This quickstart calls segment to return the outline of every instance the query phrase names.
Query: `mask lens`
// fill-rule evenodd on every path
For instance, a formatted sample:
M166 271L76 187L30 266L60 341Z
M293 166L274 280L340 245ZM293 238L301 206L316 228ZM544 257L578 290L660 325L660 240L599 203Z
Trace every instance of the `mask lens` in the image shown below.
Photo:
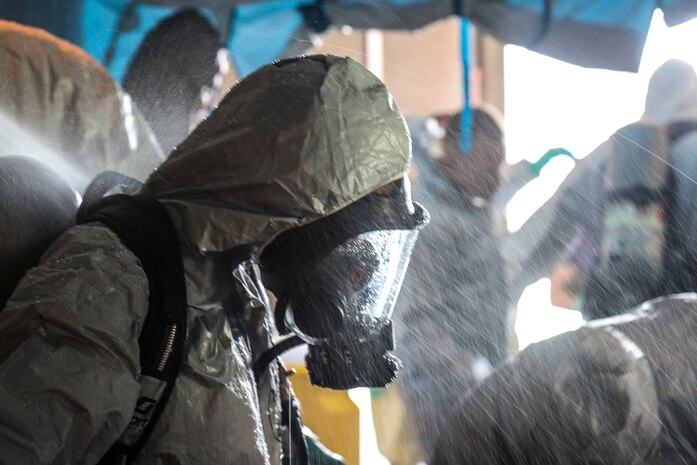
M356 336L357 332L366 335L376 332L388 323L409 262L410 256L418 234L418 230L382 230L363 233L342 243L316 263L313 272L317 276L312 281L319 287L315 290L323 289L322 298L312 299L312 305L320 307L315 309L300 308L302 302L296 301L286 313L286 326L309 343L320 343L325 339L343 334ZM340 328L336 324L326 326L324 331L311 320L302 319L301 314L326 314L329 309L340 311L343 316ZM332 286L328 287L321 286L331 280ZM305 303L310 304L305 293Z

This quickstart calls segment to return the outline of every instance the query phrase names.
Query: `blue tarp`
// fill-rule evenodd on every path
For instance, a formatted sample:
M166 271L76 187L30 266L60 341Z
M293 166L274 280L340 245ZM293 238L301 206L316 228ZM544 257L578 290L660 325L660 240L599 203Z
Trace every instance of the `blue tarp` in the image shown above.
M132 57L145 36L158 22L176 12L182 6L164 6L124 0L23 0L22 2L0 1L0 18L7 19L45 29L54 34L78 45L99 61L106 65L109 71L117 81L121 80ZM262 65L279 57L304 19L297 8L306 1L291 0L240 5L233 14L231 32L226 39L238 72L243 76ZM208 8L199 8L215 25L220 26L214 11Z
M243 5L237 8L233 29L228 39L228 47L236 69L240 76L245 76L262 65L280 57L296 31L303 22L303 18L298 9L300 5L306 4L308 2L289 0L291 1L272 2L259 4Z
M160 21L187 5L195 6L223 32L236 70L241 77L282 56L303 29L305 33L320 32L331 23L365 28L414 29L453 14L466 15L469 21L463 19L462 58L465 71L465 105L461 120L462 128L461 150L465 153L471 144L471 111L468 99L468 22L506 42L514 43L569 62L586 66L632 71L637 69L654 10L660 0L435 0L308 0L242 1L200 0L189 2L178 0L0 0L0 17L43 28L80 46L105 65L115 79L121 82L129 63L146 34ZM667 23L672 25L697 16L697 0L661 0ZM310 9L312 17L304 15Z
M270 2L247 0L199 0L188 2L181 0L0 0L0 17L43 28L82 47L99 60L106 63L110 72L119 80L142 38L157 22L188 3L195 5L214 20L220 21L221 13L231 15L229 27L224 27L235 64L243 76L260 65L280 57L299 30L304 27L304 17L297 8L302 5L314 5L330 23L357 27L414 29L453 14L466 15L474 25L505 42L526 46L554 57L580 65L632 71L637 69L653 11L659 4L658 0L346 0L286 0ZM667 23L672 25L697 16L697 0L661 0Z

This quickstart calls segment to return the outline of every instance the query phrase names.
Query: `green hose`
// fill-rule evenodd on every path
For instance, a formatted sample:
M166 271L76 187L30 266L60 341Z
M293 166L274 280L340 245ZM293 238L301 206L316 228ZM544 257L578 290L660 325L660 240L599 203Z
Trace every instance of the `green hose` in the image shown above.
M563 148L554 148L549 150L539 159L535 162L529 162L529 167L535 176L539 176L543 168L554 158L558 156L567 156L571 158L574 162L578 160L570 152Z

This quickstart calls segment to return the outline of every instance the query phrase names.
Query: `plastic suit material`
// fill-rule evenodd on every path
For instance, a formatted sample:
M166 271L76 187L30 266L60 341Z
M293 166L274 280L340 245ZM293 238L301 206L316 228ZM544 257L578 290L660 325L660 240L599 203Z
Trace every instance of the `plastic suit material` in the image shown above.
M163 154L139 112L102 66L80 49L41 30L0 20L0 70L3 80L0 90L0 120L5 131L0 130L0 152L18 154L40 158L44 155L36 147L35 138L84 176L69 180L81 192L91 177L104 170L113 170L143 180L164 160ZM26 134L10 131L8 122L18 125Z
M697 451L694 441L697 366L694 361L697 350L693 335L697 325L697 294L682 294L647 302L631 313L607 319L594 321L580 329L531 346L502 366L467 397L448 421L437 444L435 465L498 464L663 464L696 463Z
M406 126L383 83L352 59L319 56L293 59L265 66L236 85L216 109L147 181L144 189L164 203L180 235L188 295L188 347L175 389L137 464L279 464L281 452L279 378L274 364L255 385L251 362L270 346L271 318L267 298L254 266L247 258L260 251L281 232L331 214L404 174L410 158L410 141ZM56 242L41 264L30 272L0 316L0 463L25 464L93 464L111 446L129 421L138 393L138 333L148 306L147 280L133 255L120 244L113 233L96 223L72 228Z

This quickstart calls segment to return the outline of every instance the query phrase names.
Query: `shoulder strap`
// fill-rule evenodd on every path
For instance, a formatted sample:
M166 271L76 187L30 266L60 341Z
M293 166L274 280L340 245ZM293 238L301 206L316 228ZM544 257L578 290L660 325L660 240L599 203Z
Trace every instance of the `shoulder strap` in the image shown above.
M669 124L667 128L668 132L669 140L670 144L673 145L680 141L684 137L688 135L689 133L697 131L697 121L680 121Z
M676 185L678 173L672 170L671 188L667 194L669 205L666 220L667 225L666 238L666 257L664 263L663 283L662 294L669 294L687 292L694 292L697 288L697 256L686 247L684 225L678 222L676 200L679 194ZM684 120L671 123L667 127L671 146L678 144L682 139L691 134L697 132L697 120Z
M176 231L164 206L155 199L143 196L114 195L106 198L87 212L78 213L78 223L100 222L114 231L126 247L137 256L149 280L149 310L139 337L141 372L140 393L130 424L99 464L124 463L129 464L134 461L154 428L174 387L182 361L184 340L186 333L186 318L187 300L183 264Z

